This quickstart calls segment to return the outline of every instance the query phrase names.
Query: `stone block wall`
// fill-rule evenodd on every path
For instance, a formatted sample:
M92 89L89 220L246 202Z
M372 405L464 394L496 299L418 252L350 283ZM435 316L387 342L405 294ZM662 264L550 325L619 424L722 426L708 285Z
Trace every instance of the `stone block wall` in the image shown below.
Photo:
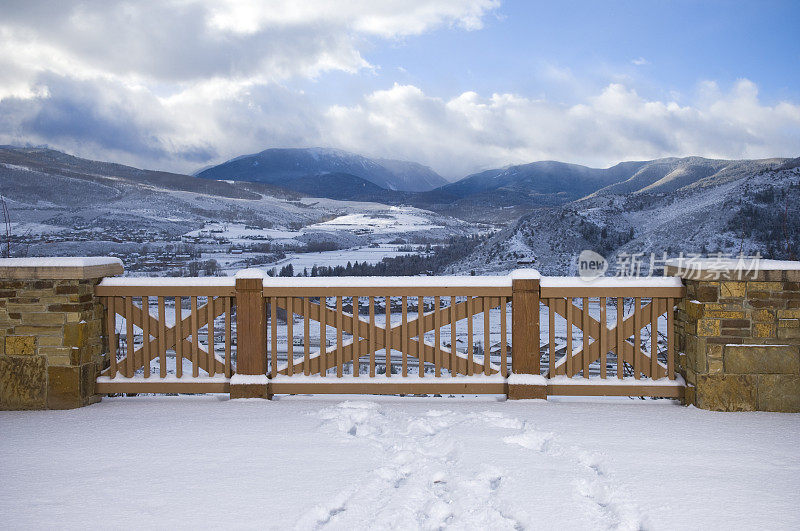
M0 260L0 409L66 409L84 406L100 400L94 391L95 379L104 362L105 311L98 298L94 297L94 287L102 278L20 278L47 276L85 276L83 271L65 266L57 271L31 266L16 266L11 270L1 265L5 260ZM118 275L116 266L107 272Z
M712 271L704 275L694 271L683 276L688 295L679 302L675 322L675 332L679 356L678 369L687 381L686 402L704 409L727 411L800 411L800 270L763 269L756 271Z

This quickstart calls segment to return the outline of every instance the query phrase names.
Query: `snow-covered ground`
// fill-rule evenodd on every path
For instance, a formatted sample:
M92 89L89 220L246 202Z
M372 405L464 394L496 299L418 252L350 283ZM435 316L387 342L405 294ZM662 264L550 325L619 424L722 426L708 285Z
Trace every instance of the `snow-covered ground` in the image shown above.
M338 398L282 397L272 402L257 400L233 401L214 396L112 398L86 408L68 411L0 412L0 513L7 528L109 528L452 529L797 529L800 525L800 457L795 446L800 434L800 414L716 413L681 407L669 401L619 399L589 402L566 400L506 402L491 398Z

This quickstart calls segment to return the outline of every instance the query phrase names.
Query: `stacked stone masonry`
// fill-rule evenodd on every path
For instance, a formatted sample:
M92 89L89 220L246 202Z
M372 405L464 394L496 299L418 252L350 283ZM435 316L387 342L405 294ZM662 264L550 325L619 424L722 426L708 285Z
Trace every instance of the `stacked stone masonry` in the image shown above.
M683 278L688 294L679 303L675 322L680 371L688 383L686 401L704 409L727 411L749 411L754 410L800 412L800 270L767 270L743 275L722 275L718 280Z
M106 349L102 343L102 335L104 314L103 307L92 294L98 279L22 280L2 279L0 283L0 409L65 409L83 406L99 400L94 391L94 383Z

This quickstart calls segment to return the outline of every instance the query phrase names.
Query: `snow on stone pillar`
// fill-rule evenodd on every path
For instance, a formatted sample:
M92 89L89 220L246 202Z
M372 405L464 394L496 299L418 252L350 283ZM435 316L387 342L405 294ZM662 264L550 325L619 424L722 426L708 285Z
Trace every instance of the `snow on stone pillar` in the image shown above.
M264 271L257 269L246 269L236 273L236 311L237 333L237 358L236 373L232 377L230 383L230 398L269 398L266 358L266 330L267 322L266 309L263 298L263 283L265 276Z
M687 381L686 403L705 409L723 411L750 411L754 410L800 412L800 262L748 259L739 260L675 260L668 264L667 275L682 277L687 289L687 296L679 302L675 322L675 334L679 354L678 369Z
M22 258L0 259L0 409L66 409L84 406L101 400L94 390L97 375L107 362L104 333L106 329L104 308L94 293L94 288L103 277L120 275L123 271L122 261L115 258Z
M508 398L513 399L546 399L546 381L540 374L539 325L539 291L540 275L538 271L531 269L523 269L512 272L512 373L508 379Z

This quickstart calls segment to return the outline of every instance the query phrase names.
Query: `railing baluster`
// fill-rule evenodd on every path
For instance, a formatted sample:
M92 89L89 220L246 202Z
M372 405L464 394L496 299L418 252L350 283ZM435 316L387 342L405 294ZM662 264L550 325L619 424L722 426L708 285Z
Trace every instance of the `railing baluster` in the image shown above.
M391 377L391 332L390 334L391 326L391 314L390 297L386 295L385 300L385 348L386 362L385 373L387 377Z
M657 298L653 297L651 300L651 379L657 379L658 374L657 371L658 367L657 352L658 327L657 322L658 318L657 307Z
M183 340L184 338L182 328L182 298L178 295L175 299L175 341L176 377L181 378L183 373L182 369L183 361Z
M509 376L507 357L507 297L504 296L500 298L500 303L501 313L500 311L501 325L500 332L501 336L500 340L501 370L503 377Z
M600 307L599 337L600 345L600 375L601 379L605 379L607 375L607 352L608 348L607 341L607 301L605 297L599 297Z
M277 350L278 346L277 339L277 314L278 298L273 295L270 299L270 311L271 355L271 368L270 373L272 378L276 377L278 373L278 369Z
M294 356L293 353L293 336L294 338L293 329L294 301L294 297L286 297L286 314L287 336L287 375L293 375Z
M467 363L467 375L471 376L474 374L474 370L473 363L474 365L473 355L474 351L473 342L473 299L471 295L467 299L467 306L468 328L467 334L468 338L467 349L468 358Z
M549 356L548 365L549 369L548 376L551 378L555 376L556 351L555 346L555 300L551 298L547 300L548 312L548 333L549 343L548 348Z
M343 315L343 305L342 296L337 296L336 299L336 351L337 373L337 377L339 378L343 377L343 326L342 321Z
M126 340L127 359L126 361L127 377L131 378L134 376L135 366L135 351L133 325L132 297L125 297Z
M583 359L583 377L587 379L589 378L589 366L591 361L589 355L589 336L588 332L589 324L589 297L583 297L582 302L583 306L582 311L582 337Z
M320 349L319 358L320 376L325 377L327 373L327 310L327 297L321 296L319 297L320 319Z
M309 317L310 309L310 302L309 297L305 296L303 300L304 328L304 352L303 371L305 376L310 375L310 315Z
M107 339L110 365L109 370L109 377L113 379L116 377L117 371L117 345L116 322L115 299L114 297L105 297L105 300L107 308Z
M641 361L640 353L641 347L641 330L642 326L641 319L641 297L634 297L634 338L633 361L633 365L634 377L636 380L640 379Z
M435 349L434 353L435 369L435 376L440 378L441 374L442 363L441 340L441 317L440 313L441 307L441 301L439 296L434 296L434 325L435 329L434 334Z
M419 377L424 377L425 370L424 369L424 363L423 359L424 355L424 335L422 332L423 328L424 302L424 298L420 296L418 299L417 324L417 333L418 341L417 346L418 368Z
M616 305L616 327L617 331L616 338L617 368L617 375L620 380L624 377L624 346L623 329L624 313L623 298L617 296Z
M225 305L225 376L229 379L232 375L231 361L232 339L231 323L232 319L231 297L225 295L224 299Z
M484 374L488 376L490 373L490 352L491 348L490 339L490 317L491 297L483 297L484 329Z
M573 318L574 314L573 299L572 297L566 297L566 327L567 331L566 336L566 352L565 375L568 377L573 377L576 371L573 370Z
M157 297L158 313L158 336L157 340L159 360L159 373L161 378L165 378L167 375L166 348L166 322L165 299L162 295Z
M671 380L675 380L674 339L674 298L667 298L667 358L668 378Z
M351 303L353 308L352 313L352 360L353 366L352 371L354 376L358 378L360 371L360 335L359 302L359 298L353 295Z
M452 377L457 376L457 337L456 324L457 320L456 313L456 297L451 295L450 302L450 333L451 337L450 354L450 373Z
M402 322L401 326L402 350L402 376L407 378L407 371L409 343L408 317L407 314L407 296L403 296L401 300L402 308Z
M213 296L209 295L207 298L207 343L208 353L207 355L208 371L209 376L214 376L216 371L215 343L214 341L215 323L216 304Z
M199 327L198 319L197 296L190 296L190 312L191 324L192 346L191 358L192 362L192 376L196 378L199 376L199 361L198 357L199 343L198 333Z
M150 318L149 307L149 296L142 296L142 326L143 344L142 349L144 372L144 378L150 378L150 337L149 328L150 330L149 322Z
M370 324L369 331L369 339L368 343L369 347L369 377L375 377L375 354L376 346L375 315L374 296L369 296L369 320Z

